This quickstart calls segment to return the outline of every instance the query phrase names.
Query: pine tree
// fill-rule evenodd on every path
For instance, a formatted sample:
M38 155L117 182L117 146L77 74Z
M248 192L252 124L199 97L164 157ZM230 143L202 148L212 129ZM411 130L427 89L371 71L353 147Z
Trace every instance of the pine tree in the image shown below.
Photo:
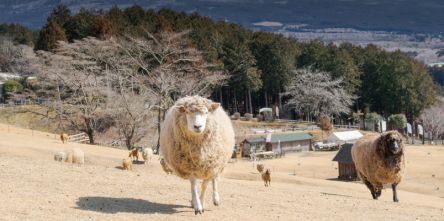
M53 21L49 21L47 25L41 30L40 31L38 39L36 43L35 49L38 50L53 51L57 46L57 42L59 41L63 41L67 42L67 38L64 31L63 30L57 23Z

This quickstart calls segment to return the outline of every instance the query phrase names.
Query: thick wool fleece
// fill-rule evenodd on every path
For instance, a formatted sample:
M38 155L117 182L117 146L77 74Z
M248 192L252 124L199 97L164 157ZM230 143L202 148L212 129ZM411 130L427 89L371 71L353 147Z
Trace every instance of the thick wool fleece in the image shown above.
M178 176L185 179L189 179L193 177L199 179L210 179L215 177L222 172L232 154L232 150L235 144L233 127L228 116L221 107L209 112L205 130L200 134L195 134L187 129L187 122L185 113L179 112L179 107L185 107L186 112L195 112L197 111L204 112L206 107L210 106L213 101L197 96L181 98L167 112L160 136L160 145L161 153L166 163L174 172Z
M401 139L401 135L397 132L392 131L381 135L373 134L364 136L353 145L352 150L352 156L358 175L363 181L367 180L376 187L381 189L383 184L397 184L401 181L405 168L404 153L405 149L401 143L401 151L399 155L394 156L387 153L388 147L386 146L384 141L390 137L398 139Z

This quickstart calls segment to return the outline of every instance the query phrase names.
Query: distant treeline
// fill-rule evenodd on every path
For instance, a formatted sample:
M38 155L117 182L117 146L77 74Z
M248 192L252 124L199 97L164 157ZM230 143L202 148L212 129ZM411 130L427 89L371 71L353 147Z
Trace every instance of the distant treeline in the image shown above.
M58 40L71 42L91 35L100 39L127 36L141 36L147 32L156 33L163 31L179 32L190 29L190 43L202 51L206 60L217 64L218 68L232 76L225 86L215 89L213 95L214 100L222 101L223 106L231 111L257 113L259 108L284 103L287 98L280 96L295 74L294 69L310 66L321 71L330 72L333 78L342 78L347 92L357 97L353 110L370 110L386 116L396 113L405 113L409 117L418 116L421 111L435 102L439 91L426 67L400 51L388 52L374 45L363 47L345 43L340 45L328 44L318 41L302 43L295 39L272 33L252 31L239 25L211 19L194 13L188 14L167 9L156 10L146 10L137 5L123 9L114 7L107 11L99 10L82 9L74 15L66 6L61 5L54 9L47 19L47 24L38 32L38 36L34 37L33 32L15 25L0 25L0 34L7 33L20 43L32 45L38 50L53 50Z

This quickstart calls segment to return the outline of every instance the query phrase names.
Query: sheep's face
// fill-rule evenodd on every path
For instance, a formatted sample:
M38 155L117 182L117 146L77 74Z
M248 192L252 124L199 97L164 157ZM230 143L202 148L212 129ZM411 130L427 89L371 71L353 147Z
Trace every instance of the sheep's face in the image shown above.
M179 106L179 112L183 114L185 114L186 118L187 127L189 131L194 132L192 133L200 134L205 130L208 116L212 112L219 107L219 103L212 103L209 105L197 108L193 108L191 107L187 108L183 106Z
M385 144L386 152L388 152L393 155L397 155L401 153L403 148L402 137L398 132L390 132L388 133L387 133L384 140L385 140Z

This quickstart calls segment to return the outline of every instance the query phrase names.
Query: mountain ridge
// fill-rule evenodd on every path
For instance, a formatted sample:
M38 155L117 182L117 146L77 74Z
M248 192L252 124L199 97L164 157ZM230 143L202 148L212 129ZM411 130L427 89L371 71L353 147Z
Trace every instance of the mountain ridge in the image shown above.
M441 13L444 8L444 4L437 0L425 0L420 2L411 0L395 0L391 1L377 0L300 0L296 1L276 0L263 0L259 1L245 0L185 0L181 1L171 0L150 0L146 1L134 0L113 0L109 1L100 0L3 0L0 4L0 23L18 23L37 30L46 23L46 18L54 7L60 4L65 4L75 13L81 8L108 9L114 5L125 8L135 4L152 9L169 8L190 13L194 12L219 20L224 20L237 23L252 28L264 29L264 27L254 25L254 23L267 22L273 22L285 25L306 25L314 29L333 28L352 28L360 30L379 31L390 31L406 33L424 33L441 35L444 31L444 27L440 23L444 18L444 13Z

